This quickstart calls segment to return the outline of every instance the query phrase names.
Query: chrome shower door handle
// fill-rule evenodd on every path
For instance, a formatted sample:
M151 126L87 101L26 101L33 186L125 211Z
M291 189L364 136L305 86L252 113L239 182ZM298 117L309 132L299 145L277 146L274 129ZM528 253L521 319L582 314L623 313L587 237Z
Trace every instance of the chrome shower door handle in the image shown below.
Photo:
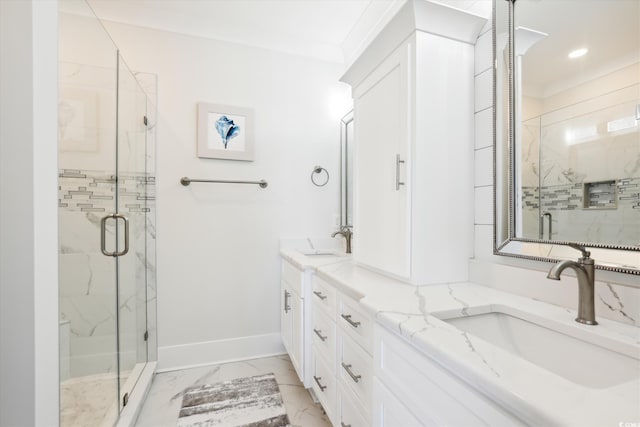
M115 252L110 252L106 250L106 221L111 218L115 218L114 217L115 214L110 214L108 215L103 217L101 220L100 226L101 230L101 252L106 256L111 256L113 257L117 256Z
M129 228L129 221L127 217L121 214L115 214L114 217L116 220L120 219L124 221L124 248L121 252L116 252L116 256L122 256L126 255L129 251L129 235L130 237Z
M400 154L396 154L396 183L395 181L396 187L396 191L400 191L400 186L404 186L406 182L401 182L400 179L400 164L404 164L406 162L400 158Z
M548 216L548 240L552 240L552 214L548 212L546 212L541 215L540 214L539 225L539 237L541 240L544 239L544 218Z
M122 256L127 254L129 250L129 221L127 217L121 214L109 214L102 218L100 226L101 230L101 252L106 256L117 257ZM116 220L116 221L120 219L124 221L125 228L124 229L124 249L121 251L109 252L106 248L106 223L108 219L112 219Z

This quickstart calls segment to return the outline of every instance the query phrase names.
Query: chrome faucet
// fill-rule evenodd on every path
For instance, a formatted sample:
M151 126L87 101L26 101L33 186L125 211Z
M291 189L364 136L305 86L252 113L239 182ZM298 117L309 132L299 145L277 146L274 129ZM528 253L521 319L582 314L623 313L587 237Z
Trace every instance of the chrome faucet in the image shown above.
M338 236L336 235L341 235L345 238L346 242L346 252L347 254L351 254L351 242L353 234L351 230L348 226L344 226L338 231L334 232L331 236L332 238Z
M594 260L590 258L590 252L581 246L573 244L569 244L569 246L580 251L582 255L577 262L570 260L565 260L558 263L553 266L548 273L547 278L555 280L560 280L560 276L563 270L570 268L574 270L578 281L579 294L578 309L578 316L575 321L583 324L592 325L597 325L595 318L594 296L595 292L595 271Z

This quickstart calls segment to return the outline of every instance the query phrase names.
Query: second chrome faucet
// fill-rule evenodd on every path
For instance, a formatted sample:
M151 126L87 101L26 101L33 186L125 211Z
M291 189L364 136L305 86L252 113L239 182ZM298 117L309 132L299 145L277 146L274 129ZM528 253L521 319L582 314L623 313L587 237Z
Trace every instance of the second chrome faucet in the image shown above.
M348 226L343 226L340 230L333 233L331 237L336 237L337 235L341 235L345 238L346 242L346 251L347 255L352 253L351 248L351 243L353 234L351 230Z

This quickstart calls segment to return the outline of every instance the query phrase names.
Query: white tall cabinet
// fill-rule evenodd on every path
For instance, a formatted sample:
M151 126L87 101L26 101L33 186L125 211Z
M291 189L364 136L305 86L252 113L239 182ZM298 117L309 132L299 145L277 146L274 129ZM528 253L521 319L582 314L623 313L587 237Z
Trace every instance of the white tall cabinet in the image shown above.
M472 245L473 207L472 198L474 67L474 45L486 19L425 0L409 0L392 20L347 71L341 80L351 85L354 102L355 167L354 258L359 263L411 283L422 284L467 280L469 259Z

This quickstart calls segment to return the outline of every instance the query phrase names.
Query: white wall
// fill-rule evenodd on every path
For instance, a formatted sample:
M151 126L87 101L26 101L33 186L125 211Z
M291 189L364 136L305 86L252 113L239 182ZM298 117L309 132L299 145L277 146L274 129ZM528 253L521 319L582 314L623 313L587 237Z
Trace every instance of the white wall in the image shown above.
M475 255L471 262L471 280L481 284L492 286L511 292L535 298L554 304L575 309L578 300L576 279L565 273L561 282L546 280L546 274L552 264L527 260L522 260L493 255L493 149L492 108L493 104L492 60L492 34L489 24L483 31L476 45L476 96L475 107L476 129L474 145L475 159ZM596 270L596 315L634 325L640 325L640 279L636 276L613 273Z
M343 66L257 48L107 22L106 26L132 69L158 74L158 143L157 147L158 249L158 301L159 369L282 352L279 334L279 267L278 242L279 237L326 236L333 230L333 216L339 212L339 119L350 107L350 95L347 86L337 82ZM253 108L255 112L255 162L201 159L196 156L196 106L199 101ZM186 188L178 183L181 176L200 178L267 180L269 187L211 184L193 184ZM309 175L316 164L327 168L332 178L326 187L314 187Z
M0 370L0 425L43 426L58 425L58 357L57 202L56 138L57 121L57 1L2 0L0 4L0 234Z

